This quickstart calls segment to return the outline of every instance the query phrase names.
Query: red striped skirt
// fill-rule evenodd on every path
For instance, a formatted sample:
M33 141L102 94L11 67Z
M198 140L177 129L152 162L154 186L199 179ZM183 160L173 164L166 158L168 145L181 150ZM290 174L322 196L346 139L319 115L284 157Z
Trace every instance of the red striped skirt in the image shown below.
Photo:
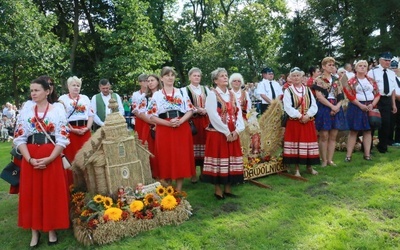
M314 121L311 121L305 124L301 123L297 120L288 119L285 130L284 141L283 160L285 164L315 165L320 164L318 143L317 140L317 133L315 127Z
M240 140L238 139L232 142L227 142L227 139L225 135L216 131L207 131L205 154L202 181L214 184L234 184L243 182L244 179L243 174L243 156L241 148Z
M197 129L198 133L197 134L193 136L193 140L194 154L195 160L202 160L204 159L204 155L206 140L206 130L205 130L209 124L210 123L207 115L203 115L205 116L199 116L192 118L192 120Z

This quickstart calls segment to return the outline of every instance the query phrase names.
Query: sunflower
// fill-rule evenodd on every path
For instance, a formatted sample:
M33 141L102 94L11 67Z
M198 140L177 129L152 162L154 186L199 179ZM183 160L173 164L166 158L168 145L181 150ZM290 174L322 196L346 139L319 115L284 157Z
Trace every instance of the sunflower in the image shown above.
M167 196L168 195L173 195L174 193L174 188L172 186L168 186L166 189Z
M103 203L104 197L101 195L97 195L96 196L95 195L93 199L96 203L100 204L98 203Z
M172 210L177 206L177 202L175 197L171 195L168 195L162 199L161 204L162 207L167 210Z
M144 205L149 206L147 205L152 205L154 202L155 201L154 196L152 193L150 193L146 195L144 199Z
M166 191L164 187L161 185L157 187L156 190L157 194L160 196L164 196Z
M134 200L130 205L130 208L131 212L136 213L134 212L141 211L144 207L144 205L142 201L138 200Z
M105 208L106 209L112 208L110 207L113 205L113 201L112 198L108 197L104 197L103 202L103 204Z
M109 220L118 221L122 218L122 215L123 211L119 208L114 207L110 207L104 212L104 216L107 216Z
M85 198L85 194L82 192L78 192L72 195L72 202L75 204L79 203L81 201Z

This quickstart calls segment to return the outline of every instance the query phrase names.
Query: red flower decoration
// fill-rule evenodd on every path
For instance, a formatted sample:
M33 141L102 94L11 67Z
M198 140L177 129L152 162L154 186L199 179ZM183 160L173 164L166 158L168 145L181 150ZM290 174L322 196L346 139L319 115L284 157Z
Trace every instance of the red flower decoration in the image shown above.
M55 131L55 127L53 123L49 123L47 127L46 126L46 131L49 132L54 132Z

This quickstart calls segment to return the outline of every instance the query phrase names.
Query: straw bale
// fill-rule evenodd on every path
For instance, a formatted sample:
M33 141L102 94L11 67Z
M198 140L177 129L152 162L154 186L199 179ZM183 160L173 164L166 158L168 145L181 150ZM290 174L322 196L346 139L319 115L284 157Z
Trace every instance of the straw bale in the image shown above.
M93 238L93 230L82 226L78 224L79 219L74 219L73 222L73 229L74 235L78 242L82 243L83 245L88 246L95 244L95 242Z
M73 162L72 161L72 166L71 170L75 171L76 168L80 168L80 169L84 170L86 165L90 163L89 159L93 154L95 152L101 147L102 138L104 137L104 133L103 128L99 128L96 132L92 134L90 139L86 142L84 144L80 150L77 153Z
M105 168L102 166L94 166L93 169L94 171L96 192L100 194L107 195L111 193L112 192L109 192L107 183L105 178L104 178L106 174L105 172Z
M127 236L133 237L137 235L138 233L151 230L158 227L166 225L178 225L189 219L192 209L190 204L186 199L182 199L180 204L172 211L161 211L159 207L154 210L154 219L138 219L131 217L124 221L109 221L105 222L103 218L99 217L99 223L95 229L86 228L79 224L79 219L73 219L74 233L75 237L78 241L86 246L89 246L95 244L102 245L117 241Z

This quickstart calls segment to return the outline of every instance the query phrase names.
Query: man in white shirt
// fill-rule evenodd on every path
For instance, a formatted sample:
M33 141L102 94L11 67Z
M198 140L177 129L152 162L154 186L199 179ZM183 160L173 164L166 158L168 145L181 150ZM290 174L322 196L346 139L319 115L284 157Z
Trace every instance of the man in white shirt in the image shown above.
M111 89L111 85L108 79L102 79L99 81L99 85L100 93L93 96L91 100L91 106L95 115L94 118L94 123L98 126L104 126L104 121L107 115L111 113L111 109L108 106L110 99L112 98L116 100L118 104L118 109L119 113L123 116L124 114L124 110L121 98L118 94L112 92ZM98 129L96 128L98 127L94 126L94 130Z
M396 75L395 95L395 99L397 110L398 112L392 115L391 125L389 135L389 143L392 142L392 146L400 146L400 73L399 62L399 58L395 57L397 58L393 58L390 65L390 69L394 71Z
M380 153L386 153L389 142L389 130L391 122L392 113L396 113L397 109L395 101L395 96L396 76L394 72L389 69L390 64L393 57L390 52L385 52L380 54L379 65L375 67L368 72L368 76L374 79L377 83L379 90L381 96L377 106L381 114L382 125L378 132L379 144L378 142L377 148Z
M263 77L262 81L258 83L257 88L257 93L260 97L261 101L261 105L260 112L262 114L266 111L271 102L275 99L279 99L280 100L283 95L283 93L282 88L278 82L274 80L274 72L271 68L267 67L268 68L264 68L261 72Z

